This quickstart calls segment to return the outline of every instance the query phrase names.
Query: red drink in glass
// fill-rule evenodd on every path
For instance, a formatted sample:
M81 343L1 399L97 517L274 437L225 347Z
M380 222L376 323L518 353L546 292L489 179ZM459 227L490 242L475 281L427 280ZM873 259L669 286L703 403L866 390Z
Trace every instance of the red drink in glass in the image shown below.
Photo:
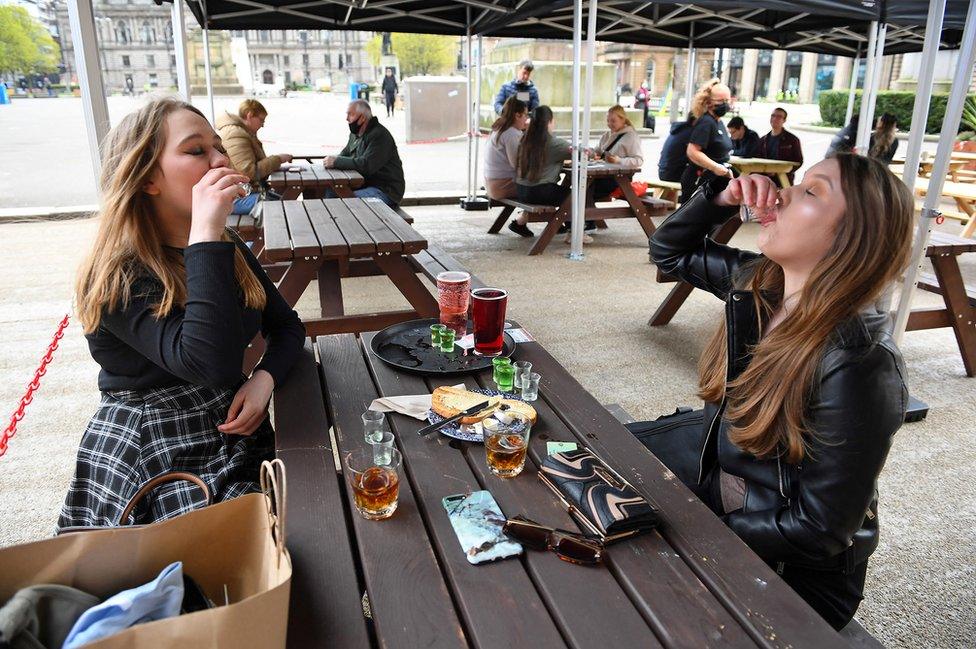
M472 303L472 315L474 334L474 350L476 354L486 356L499 356L503 350L503 334L508 294L505 290L497 288L482 288L471 291Z
M447 271L437 275L439 318L440 323L454 330L458 339L466 334L467 319L469 306L470 284L470 273L455 271Z

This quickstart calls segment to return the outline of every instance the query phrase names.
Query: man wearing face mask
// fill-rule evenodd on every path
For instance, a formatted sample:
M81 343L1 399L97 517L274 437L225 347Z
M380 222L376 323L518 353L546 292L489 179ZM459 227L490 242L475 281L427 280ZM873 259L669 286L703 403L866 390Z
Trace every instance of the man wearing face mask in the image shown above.
M689 162L681 177L682 192L681 201L687 200L703 179L707 180L711 175L732 177L732 170L724 165L728 162L734 145L724 123L720 120L730 109L731 90L718 79L712 79L699 88L692 101L691 111L697 120L692 131L686 151Z
M364 178L364 185L353 192L355 196L364 198L371 197L379 198L389 206L395 208L403 198L405 184L402 164L392 135L372 114L369 102L358 98L350 103L346 114L350 135L347 145L337 156L328 156L322 161L326 168L358 171ZM326 197L336 197L332 191L326 191Z

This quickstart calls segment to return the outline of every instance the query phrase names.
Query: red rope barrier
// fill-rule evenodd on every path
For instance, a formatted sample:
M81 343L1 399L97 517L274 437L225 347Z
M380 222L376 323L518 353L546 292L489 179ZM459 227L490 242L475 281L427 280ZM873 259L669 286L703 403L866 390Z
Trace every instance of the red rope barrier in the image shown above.
M29 383L25 394L21 399L18 407L13 414L9 423L0 436L0 458L6 453L9 441L15 433L18 423L23 419L26 407L33 401L34 392L40 387L40 378L45 375L47 366L50 363L69 322L69 317L67 313L60 323L52 341L49 345L46 353L42 358L33 378Z

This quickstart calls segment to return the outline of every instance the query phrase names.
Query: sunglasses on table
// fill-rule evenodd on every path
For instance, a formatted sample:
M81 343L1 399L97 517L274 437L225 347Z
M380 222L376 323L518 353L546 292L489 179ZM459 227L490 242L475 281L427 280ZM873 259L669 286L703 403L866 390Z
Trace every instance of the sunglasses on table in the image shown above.
M517 516L506 521L502 531L511 538L532 549L544 551L552 551L562 560L578 564L596 564L602 560L603 545L599 540L588 538L577 533L541 525L523 516Z

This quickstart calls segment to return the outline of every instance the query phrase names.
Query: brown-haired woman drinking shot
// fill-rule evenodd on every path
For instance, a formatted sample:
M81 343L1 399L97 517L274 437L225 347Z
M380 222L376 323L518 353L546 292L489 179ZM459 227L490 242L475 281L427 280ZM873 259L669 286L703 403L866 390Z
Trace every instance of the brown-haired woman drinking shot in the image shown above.
M233 170L216 133L198 109L175 99L157 99L124 118L107 136L102 163L100 225L92 251L80 270L76 289L77 307L93 359L101 366L98 383L102 399L81 440L75 471L58 523L59 527L111 525L162 520L184 512L203 501L202 491L187 481L160 485L126 521L118 520L127 501L147 480L174 470L197 474L207 485L216 502L257 490L260 461L273 456L273 433L265 411L274 387L284 379L301 350L305 331L295 312L287 305L247 247L224 227L234 201L248 177ZM267 340L267 352L249 379L241 375L245 348L259 331Z
M906 266L909 257L913 203L912 194L882 163L862 156L842 154L814 165L799 184L779 191L765 175L711 179L665 221L650 239L651 253L660 270L713 293L726 303L725 317L700 358L699 393L705 402L703 427L678 439L653 421L630 425L635 434L815 609L837 629L847 625L861 602L868 558L878 545L877 480L907 407L903 360L888 331L889 317L875 308L875 300ZM741 204L757 206L762 228L758 240L761 255L718 244L708 238L709 231L735 214Z

